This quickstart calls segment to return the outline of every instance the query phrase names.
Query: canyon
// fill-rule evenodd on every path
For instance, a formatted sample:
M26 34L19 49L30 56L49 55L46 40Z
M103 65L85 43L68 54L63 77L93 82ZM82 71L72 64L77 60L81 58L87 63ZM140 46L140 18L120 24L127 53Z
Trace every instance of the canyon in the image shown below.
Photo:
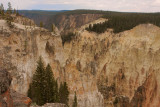
M52 68L55 77L58 81L58 83L66 81L68 85L70 93L69 99L69 105L72 105L75 90L76 91L78 100L78 107L160 107L160 56L160 28L152 24L142 24L135 27L133 29L118 33L113 33L112 30L108 30L104 33L98 34L84 30L78 33L71 41L62 45L62 40L60 35L49 31L43 28L37 27L32 20L25 18L25 24L23 18L19 17L15 18L13 23L15 28L9 28L5 20L0 19L0 69L6 69L12 76L11 88L21 94L27 95L28 89L37 66L37 61L41 55L45 65L50 64ZM73 24L69 25L67 21L65 24L67 25L59 24L63 26L74 26L81 27L81 22L77 22L77 25ZM60 31L65 29L63 27L59 26ZM88 21L84 21L83 25L89 23ZM77 20L71 17L70 21ZM98 15L93 21L97 19ZM63 20L66 17L62 17ZM22 19L22 21L18 20Z
M60 32L65 30L69 30L71 29L73 30L79 28L84 25L89 23L100 18L101 16L102 18L102 13L99 13L95 14L91 13L91 12L87 14L88 13L86 13L81 10L79 12L80 13L82 14L78 14L78 11L78 10L73 13L75 14L69 13L65 13L65 10L64 12L58 11L60 12L56 11L51 12L49 11L20 11L20 15L21 14L29 18L34 20L34 22L38 25L41 23L39 22L43 22L44 26L44 28L49 29L47 30L52 30L52 24L53 24L58 28Z

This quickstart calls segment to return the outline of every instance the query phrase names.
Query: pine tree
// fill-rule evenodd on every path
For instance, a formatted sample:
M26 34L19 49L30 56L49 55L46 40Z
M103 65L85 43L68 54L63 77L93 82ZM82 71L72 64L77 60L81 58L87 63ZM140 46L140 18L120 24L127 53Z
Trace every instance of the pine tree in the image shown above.
M59 103L63 103L64 102L63 99L64 98L63 95L64 94L63 89L63 84L61 82L59 89L59 95L58 93L59 99Z
M48 64L46 68L45 77L46 84L45 91L46 103L54 103L55 101L55 81L52 70L51 66Z
M55 97L54 95L55 99L55 101L57 104L60 100L59 97L58 84L57 79L55 82Z
M91 23L89 26L89 29L90 31L92 27Z
M43 22L40 22L40 27L43 27Z
M12 7L10 2L8 2L8 7L7 12L8 14L12 14Z
M56 25L52 24L52 32L56 33L55 32L55 26Z
M69 98L67 97L69 97L69 93L67 83L65 81L62 85L62 83L60 84L59 93L59 99L60 101L58 102L63 103L67 105L68 105Z
M64 98L65 96L64 104L68 105L69 97L69 95L68 86L66 82L64 82L64 88L63 86L64 90Z
M0 5L0 14L2 14L2 9Z
M27 94L28 97L32 99L32 84L30 84L29 87Z
M15 8L13 12L15 14L17 14L17 12Z
M17 8L16 15L17 16L19 16L20 15L18 10Z
M3 17L4 13L4 7L2 3L1 2L0 9L0 13Z
M45 70L43 62L41 57L40 56L38 63L36 71L33 77L32 84L32 89L31 87L32 91L30 92L34 92L31 97L33 98L33 100L32 98L33 102L37 102L35 103L39 105L44 105L46 100L45 97L45 89L44 91L45 87L45 83L47 82L44 81L45 77Z
M7 23L10 28L13 28L15 26L12 24L13 18L14 17L11 17L8 13L6 16Z
M51 66L48 64L46 68L45 68L41 57L40 57L37 63L37 68L35 74L34 73L32 82L29 87L28 94L28 98L29 96L32 100L34 102L38 105L40 105L40 106L45 104L46 103L53 103L57 102L66 104L67 105L68 105L69 97L68 99L69 93L67 84L65 81L62 85L62 82L58 91L58 83L59 82L55 81Z
M74 100L72 107L77 107L77 98L76 93L75 91Z

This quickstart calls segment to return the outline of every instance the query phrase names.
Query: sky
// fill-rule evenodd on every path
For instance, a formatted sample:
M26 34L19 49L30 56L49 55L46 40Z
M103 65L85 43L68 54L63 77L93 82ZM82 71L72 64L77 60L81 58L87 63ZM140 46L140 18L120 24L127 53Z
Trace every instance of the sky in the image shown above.
M32 10L66 10L83 9L88 9L101 10L114 11L131 12L160 12L160 0L0 0L0 3L3 3L5 8L7 8L7 3L10 2L11 2L13 8L19 9Z

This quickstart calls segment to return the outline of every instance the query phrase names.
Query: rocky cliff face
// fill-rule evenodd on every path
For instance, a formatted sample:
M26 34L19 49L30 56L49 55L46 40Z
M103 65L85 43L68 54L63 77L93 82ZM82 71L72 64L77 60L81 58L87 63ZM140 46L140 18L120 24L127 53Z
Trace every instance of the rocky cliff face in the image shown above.
M52 22L58 27L59 31L67 30L71 29L75 29L81 27L81 26L89 23L101 17L103 15L99 14L85 14L65 15L61 14L63 15L56 15L49 19L44 23L47 25L51 25L49 24ZM50 29L50 26L49 27L47 26L45 27Z
M78 103L79 107L105 107L103 106L112 107L121 107L125 106L132 107L132 106L143 107L156 107L160 106L160 91L159 93L160 81L159 67L160 61L159 57L160 43L160 28L150 24L140 25L128 31L117 34L110 32L106 32L100 35L94 33L90 33L86 31L82 32L75 37L70 43L65 43L63 47L62 44L61 37L52 35L51 33L44 29L36 27L24 26L19 24L15 24L15 28L12 29L5 27L7 30L0 31L0 67L9 70L9 71L13 77L12 88L21 93L26 94L34 72L36 68L36 62L41 55L45 64L50 63L52 67L54 74L56 78L59 82L63 81L67 81L69 86L70 94L70 104L71 106L74 95L74 91L77 91Z
M66 43L64 46L65 53L69 52L69 56L67 59L67 65L65 66L65 72L71 72L73 68L78 70L73 70L74 73L70 73L70 78L75 78L76 82L75 87L79 93L92 92L92 90L97 90L103 94L104 100L104 106L118 106L122 107L124 105L129 107L132 106L149 106L149 107L153 106L157 107L160 103L159 98L160 94L158 89L159 85L159 61L158 57L159 45L160 28L150 24L140 25L128 31L123 32L118 34L114 34L111 32L107 32L103 34L99 35L92 33L84 32L82 33L70 43ZM82 78L82 90L80 87L78 77ZM67 83L72 84L71 79ZM78 76L79 72L81 74ZM66 67L69 66L68 69Z
M28 12L28 14L26 11L26 13L22 11L23 12L19 12L23 15L34 20L37 25L39 25L41 21L42 22L43 22L45 28L51 30L52 23L53 24L55 24L57 28L58 26L59 31L67 30L72 29L78 28L82 26L83 25L87 24L101 17L103 15L101 14L68 14L55 12L55 16L53 13L48 13L47 15L47 12L45 13L42 12L42 14L34 12L32 13ZM26 24L28 24L27 22Z
M98 85L100 90L106 98L105 103L107 105L117 105L119 101L118 99L122 99L123 104L124 104L129 101L129 107L132 106L139 106L137 107L144 106L152 107L150 106L158 107L160 103L159 102L159 94L160 96L159 90L157 90L159 82L159 61L158 57L159 45L158 43L160 34L160 29L157 27L153 25L147 24L149 25L140 25L132 29L132 30L117 34L117 35L112 36L112 40L109 35L107 40L109 43L108 47L107 52L102 51L102 54L98 55L99 56L98 63L100 63L101 70L99 79L99 83ZM109 104L112 103L113 101L113 104Z
M63 81L67 81L69 85L69 89L71 94L69 98L73 99L74 93L74 91L78 91L79 97L79 102L81 106L99 106L103 105L103 97L98 91L96 86L96 82L92 83L92 81L95 77L94 76L88 77L90 76L86 74L78 71L77 69L77 65L70 63L71 61L70 57L71 53L70 54L71 50L70 46L73 44L66 44L64 49L62 45L61 37L59 36L54 36L49 32L42 28L26 26L18 24L14 24L15 27L13 29L9 28L4 20L1 20L2 26L3 24L3 29L1 29L0 40L2 44L1 43L0 50L0 57L1 59L0 64L0 68L6 69L10 72L13 77L11 87L15 90L21 93L26 94L33 75L36 68L37 63L36 63L40 55L43 59L46 66L49 62L50 63L53 69L55 77L56 77L59 82ZM70 100L70 104L72 104L72 100ZM92 88L92 84L95 84Z
M27 97L23 96L25 95L20 94L15 91L14 92L11 88L10 90L10 86L12 79L10 75L7 71L3 70L1 71L0 69L0 107L29 107L31 103L31 99Z

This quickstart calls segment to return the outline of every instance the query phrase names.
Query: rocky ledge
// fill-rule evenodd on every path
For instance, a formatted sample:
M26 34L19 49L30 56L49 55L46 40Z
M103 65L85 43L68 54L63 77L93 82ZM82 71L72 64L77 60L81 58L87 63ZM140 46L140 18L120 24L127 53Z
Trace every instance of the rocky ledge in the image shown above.
M27 97L23 96L25 95L20 94L15 91L11 89L10 90L10 86L12 79L10 75L7 71L3 70L1 71L0 69L0 107L29 107L31 103L31 99Z
M64 104L58 103L48 103L42 106L30 106L33 107L68 107Z

